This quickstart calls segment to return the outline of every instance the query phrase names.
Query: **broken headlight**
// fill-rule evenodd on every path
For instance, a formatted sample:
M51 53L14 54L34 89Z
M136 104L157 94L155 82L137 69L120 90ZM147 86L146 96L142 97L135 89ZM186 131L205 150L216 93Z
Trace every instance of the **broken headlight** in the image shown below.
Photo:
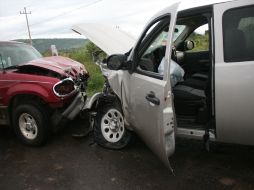
M76 90L74 82L71 78L66 78L59 82L54 85L53 90L54 94L59 97L62 97L67 96L71 94Z

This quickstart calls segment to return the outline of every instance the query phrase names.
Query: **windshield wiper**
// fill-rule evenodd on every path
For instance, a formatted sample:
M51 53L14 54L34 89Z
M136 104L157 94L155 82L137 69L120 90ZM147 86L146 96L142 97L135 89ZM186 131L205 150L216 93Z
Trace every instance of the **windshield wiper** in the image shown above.
M0 52L0 59L2 67L1 69L4 71L7 69L13 69L17 68L17 65L14 65L6 67L5 68L4 63L2 58L2 54Z

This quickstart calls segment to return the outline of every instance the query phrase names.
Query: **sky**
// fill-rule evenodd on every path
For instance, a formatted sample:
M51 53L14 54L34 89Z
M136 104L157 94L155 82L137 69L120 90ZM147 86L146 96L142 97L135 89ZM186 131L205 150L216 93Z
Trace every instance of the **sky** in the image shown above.
M27 7L27 12L32 12L28 16L31 34L32 38L78 38L83 37L71 31L71 27L80 23L105 23L119 26L123 30L128 32L135 36L138 36L144 26L154 14L166 7L178 1L179 0L42 0L0 0L0 40L26 39L28 36L25 15L19 13L24 11L24 7ZM181 4L180 9L191 7L198 5L204 5L222 1L224 0L182 0L183 3Z

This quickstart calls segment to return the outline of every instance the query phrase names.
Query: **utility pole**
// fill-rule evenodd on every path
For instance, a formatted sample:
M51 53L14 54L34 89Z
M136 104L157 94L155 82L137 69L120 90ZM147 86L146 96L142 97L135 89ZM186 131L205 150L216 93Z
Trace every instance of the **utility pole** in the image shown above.
M20 14L25 14L26 18L27 27L28 29L28 33L30 41L31 46L32 45L32 41L31 36L29 25L27 14L31 14L31 11L28 13L26 9L26 7L24 7L24 11L22 13L20 10Z

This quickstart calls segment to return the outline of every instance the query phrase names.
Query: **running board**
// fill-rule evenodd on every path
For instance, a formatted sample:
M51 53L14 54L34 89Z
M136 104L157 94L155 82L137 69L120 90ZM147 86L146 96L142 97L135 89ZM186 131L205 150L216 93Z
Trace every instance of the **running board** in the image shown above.
M203 138L205 134L205 130L201 129L193 129L181 128L177 128L176 135L180 137L195 139L199 140L203 140ZM213 131L209 130L209 137L211 141L215 141L215 135Z

